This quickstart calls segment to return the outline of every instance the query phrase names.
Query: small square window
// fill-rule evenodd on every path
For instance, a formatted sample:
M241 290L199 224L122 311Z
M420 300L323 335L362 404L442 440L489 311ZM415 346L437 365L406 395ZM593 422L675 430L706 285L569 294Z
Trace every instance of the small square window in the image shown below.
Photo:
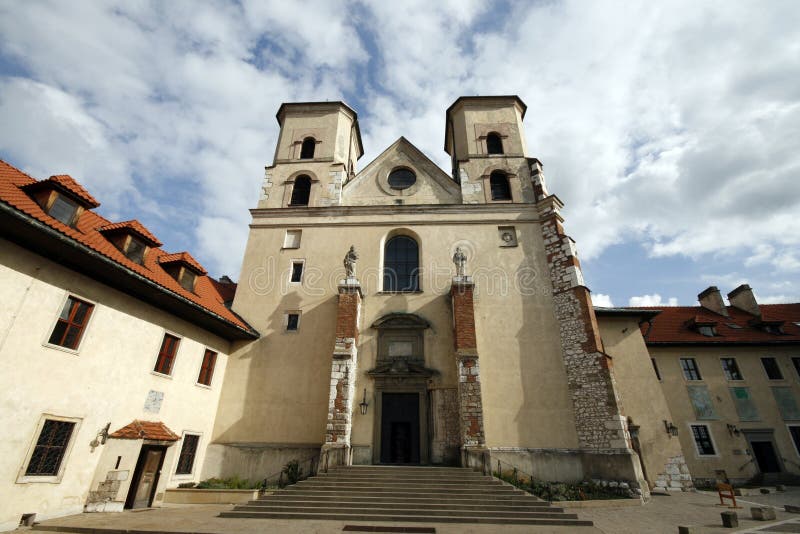
M211 385L217 354L216 352L206 349L201 366L199 376L197 382L203 385L210 386Z
M78 209L78 205L60 194L57 194L55 199L47 213L67 226L73 226Z
M778 364L776 358L772 357L761 358L761 361L768 379L773 380L782 380L783 376Z
M304 263L301 261L293 261L292 264L290 280L293 283L298 283L302 282L302 278L304 267Z
M180 339L174 336L167 334L165 334L154 369L155 372L166 375L170 375L172 370Z
M296 312L291 312L286 314L286 331L298 331L299 327L300 314Z
M699 455L715 455L716 453L707 425L691 425L693 436L697 449Z
M659 381L663 380L662 379L659 368L658 367L657 360L656 362L655 358L651 358L651 362L656 376Z
M183 438L183 442L176 470L176 474L192 474L194 462L197 451L200 436L193 434L185 434Z
M684 376L685 376L686 380L694 381L702 379L699 369L694 358L681 358L680 361Z
M77 349L90 316L93 309L93 305L71 296L67 300L65 304L48 341L51 345L56 345L71 349Z
M739 369L735 358L722 358L721 363L725 376L727 380L743 380L743 377Z
M285 236L283 248L286 249L295 249L300 248L301 240L302 230L296 229L298 230L287 230Z

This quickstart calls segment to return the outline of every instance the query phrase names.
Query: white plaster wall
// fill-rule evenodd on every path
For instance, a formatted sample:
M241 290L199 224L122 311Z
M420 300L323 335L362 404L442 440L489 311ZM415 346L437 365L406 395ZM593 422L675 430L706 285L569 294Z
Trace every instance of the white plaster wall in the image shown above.
M162 421L177 434L190 431L202 434L195 464L198 473L211 430L226 366L230 343L180 319L54 263L4 240L0 244L0 416L4 437L0 444L0 529L15 529L22 513L35 513L41 519L81 512L89 491L106 475L109 462L116 461L116 453L96 471L105 447L122 449L120 469L134 469L138 453L112 441L91 451L90 442L109 421L112 432L136 419ZM43 413L80 419L60 483L17 483L18 475L25 470L27 454L39 436L35 433ZM45 345L68 294L96 303L78 351L67 351ZM182 338L171 377L157 376L152 371L165 330ZM219 352L211 388L195 384L206 347ZM173 475L180 441L171 450L164 465L159 492L184 480ZM150 389L165 393L159 414L144 411L145 400Z

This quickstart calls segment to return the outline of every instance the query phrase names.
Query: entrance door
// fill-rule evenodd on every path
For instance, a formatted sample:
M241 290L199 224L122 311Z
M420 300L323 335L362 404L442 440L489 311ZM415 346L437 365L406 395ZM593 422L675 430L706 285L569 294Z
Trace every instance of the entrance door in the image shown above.
M419 393L384 393L382 395L381 427L381 463L406 464L420 464L420 432L419 409Z
M776 446L774 442L772 430L760 431L745 430L745 435L760 472L765 474L768 473L779 473L783 471L780 461L778 458Z
M158 483L160 472L163 462L166 448L159 446L150 446L144 445L141 450L128 495L125 506L127 508L146 508L151 506Z

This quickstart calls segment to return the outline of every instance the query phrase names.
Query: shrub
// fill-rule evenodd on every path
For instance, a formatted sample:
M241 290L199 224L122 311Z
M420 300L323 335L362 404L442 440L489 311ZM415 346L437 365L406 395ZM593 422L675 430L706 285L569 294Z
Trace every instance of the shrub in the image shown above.
M247 479L240 479L237 474L227 478L210 478L199 483L196 487L199 489L256 489L260 487L261 483L259 482L252 482Z

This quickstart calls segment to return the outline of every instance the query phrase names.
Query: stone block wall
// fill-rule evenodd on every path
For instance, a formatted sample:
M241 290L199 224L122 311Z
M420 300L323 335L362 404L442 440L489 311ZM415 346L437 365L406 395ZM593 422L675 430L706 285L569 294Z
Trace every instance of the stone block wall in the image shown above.
M658 475L655 482L655 487L663 490L672 491L686 491L693 488L692 478L683 455L679 455L668 459L665 468L665 472Z
M552 287L555 313L559 326L562 354L574 410L579 447L589 449L627 449L631 447L626 418L622 414L621 405L614 379L610 357L604 353L589 291L584 285L574 241L565 234L558 211L561 205L556 197L546 197L539 201L540 214L543 220L541 225ZM539 175L540 184L539 191L545 192L543 178Z
M483 425L483 416L479 366L477 357L463 356L458 358L459 402L459 407L462 445L466 447L485 447L485 437Z
M461 441L460 435L459 400L459 393L457 388L436 388L430 390L432 419L431 462L437 464L455 465L458 461Z

